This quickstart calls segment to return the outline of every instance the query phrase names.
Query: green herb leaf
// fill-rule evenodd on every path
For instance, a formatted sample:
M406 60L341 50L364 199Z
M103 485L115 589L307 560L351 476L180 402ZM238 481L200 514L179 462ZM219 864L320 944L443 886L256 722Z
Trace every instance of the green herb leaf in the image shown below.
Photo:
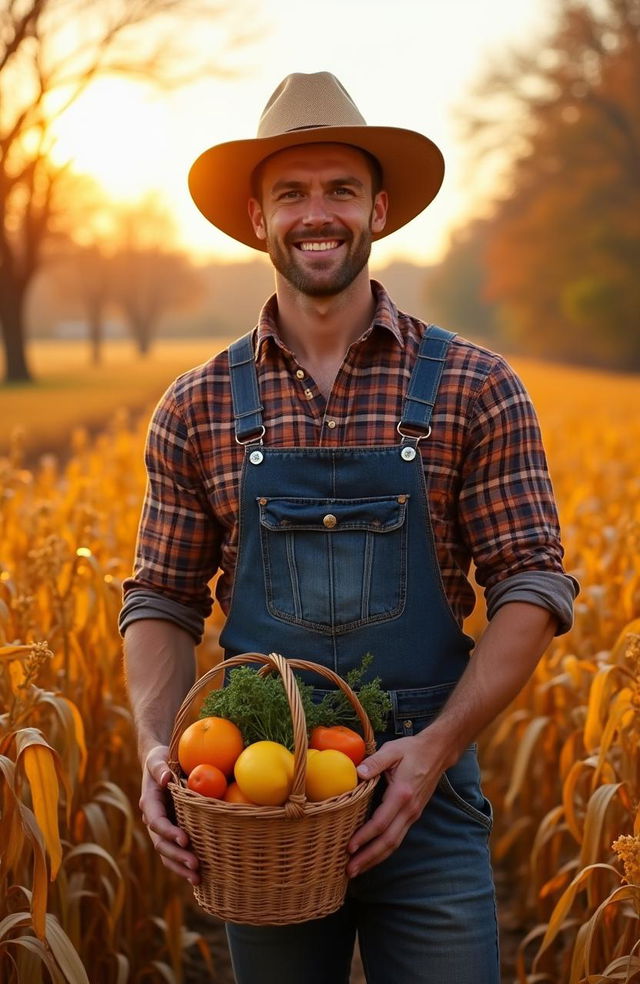
M289 704L281 677L276 674L260 675L253 666L236 667L230 671L227 686L208 693L202 705L199 717L218 716L232 720L240 729L246 745L261 740L276 741L293 750L293 728ZM342 724L361 731L359 720L348 698L339 690L327 692L320 702L313 702L313 685L304 683L297 674L295 677L306 719L308 732L318 725L328 726ZM357 695L371 722L374 731L384 731L391 704L389 694L380 687L380 677L362 683L372 660L371 654L366 654L360 666L348 674L347 681Z

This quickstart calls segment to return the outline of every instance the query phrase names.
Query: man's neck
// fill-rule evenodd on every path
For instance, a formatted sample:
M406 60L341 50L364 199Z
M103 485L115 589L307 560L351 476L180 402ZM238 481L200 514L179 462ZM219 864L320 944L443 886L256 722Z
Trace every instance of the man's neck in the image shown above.
M314 367L335 366L336 372L349 347L370 326L375 310L375 301L371 288L368 271L366 267L346 290L335 296L315 298L306 296L293 288L280 274L276 273L276 288L278 303L278 326L281 338L294 354L300 363L312 371Z

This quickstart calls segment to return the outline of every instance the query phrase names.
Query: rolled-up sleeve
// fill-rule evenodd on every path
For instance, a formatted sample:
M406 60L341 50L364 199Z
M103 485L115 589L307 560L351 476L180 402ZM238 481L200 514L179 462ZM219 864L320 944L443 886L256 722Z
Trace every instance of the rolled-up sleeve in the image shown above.
M190 631L196 640L201 636L204 619L211 613L212 603L209 582L218 568L220 549L220 531L209 505L189 438L189 431L176 400L174 383L156 407L148 432L145 454L147 485L138 533L133 574L123 585L124 601L119 620L121 633L133 621L143 618L161 617L173 621Z
M578 590L577 582L564 572L558 515L538 421L530 399L521 381L504 360L499 359L476 397L470 424L459 503L460 524L476 569L476 581L484 588L489 616L509 601L526 601L551 610L558 620L558 634L571 627L572 602Z

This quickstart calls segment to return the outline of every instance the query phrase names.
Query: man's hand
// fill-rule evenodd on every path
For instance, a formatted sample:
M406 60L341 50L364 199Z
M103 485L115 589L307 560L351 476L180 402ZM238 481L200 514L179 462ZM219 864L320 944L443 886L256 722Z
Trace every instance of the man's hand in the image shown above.
M141 792L139 803L143 820L147 827L154 847L159 853L164 866L187 880L193 885L199 884L200 879L197 871L198 861L194 854L188 851L189 839L185 832L170 821L167 812L167 801L169 794L166 788L171 776L167 762L168 746L157 745L150 750L144 762Z
M374 754L368 757L357 769L360 779L368 779L385 772L388 784L381 803L368 822L358 829L349 843L348 849L353 855L347 867L347 874L352 877L365 871L387 858L401 843L411 825L418 819L437 786L442 770L430 761L425 746L424 732L415 736L388 741Z

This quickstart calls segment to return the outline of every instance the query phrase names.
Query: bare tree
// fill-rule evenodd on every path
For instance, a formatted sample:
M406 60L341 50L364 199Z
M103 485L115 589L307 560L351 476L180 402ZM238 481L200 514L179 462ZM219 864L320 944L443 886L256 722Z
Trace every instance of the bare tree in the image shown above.
M225 4L220 0L83 0L0 0L0 316L8 381L25 381L31 378L25 349L24 312L27 290L42 263L47 241L62 213L60 188L66 170L53 164L48 154L52 141L50 126L99 74L118 73L173 87L213 72L225 72L224 55L246 40L227 11L232 10L238 15L239 5ZM201 46L196 51L188 39L198 38L193 25L214 17L220 52Z
M114 259L112 249L103 244L96 242L86 245L68 242L61 255L55 257L50 266L50 281L55 291L55 295L66 304L71 304L86 320L91 363L98 366L102 361L105 320L113 305L114 273Z
M121 209L115 243L115 251L110 263L111 295L121 310L140 354L145 356L148 352L160 321L168 312L185 308L199 299L203 288L201 275L189 258L175 246L175 228L171 216L154 195L150 195L137 205Z

